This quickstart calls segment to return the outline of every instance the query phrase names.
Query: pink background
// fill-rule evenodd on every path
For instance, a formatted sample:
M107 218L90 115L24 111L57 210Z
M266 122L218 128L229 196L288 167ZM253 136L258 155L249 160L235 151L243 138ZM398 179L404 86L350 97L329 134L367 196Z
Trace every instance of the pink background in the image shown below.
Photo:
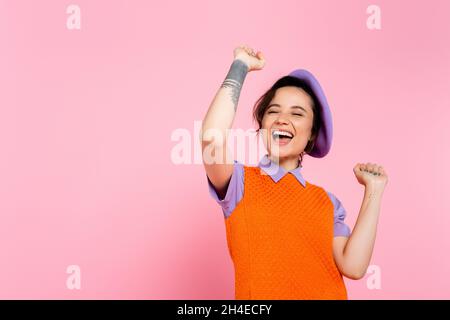
M333 111L334 139L330 154L324 159L305 158L303 173L307 180L330 190L341 200L348 212L347 223L353 228L362 201L363 189L351 171L356 162L375 162L384 166L390 178L383 199L375 249L371 263L381 268L381 290L368 290L366 277L358 281L346 280L350 299L450 299L450 214L449 193L450 81L450 2L446 0L408 1L176 1L1 1L0 11L0 298L49 299L234 299L234 270L227 250L222 211L208 193L202 164L174 165L171 160L172 132L180 127L190 131L195 144L194 121L201 121L232 62L234 46L245 43L265 54L267 61L265 69L248 74L240 100L234 128L252 129L251 109L255 101L277 78L297 68L308 68L321 82ZM66 29L66 7L73 3L81 7L81 30ZM380 5L382 30L368 30L366 8L371 4ZM68 290L66 269L70 264L81 267L81 290Z

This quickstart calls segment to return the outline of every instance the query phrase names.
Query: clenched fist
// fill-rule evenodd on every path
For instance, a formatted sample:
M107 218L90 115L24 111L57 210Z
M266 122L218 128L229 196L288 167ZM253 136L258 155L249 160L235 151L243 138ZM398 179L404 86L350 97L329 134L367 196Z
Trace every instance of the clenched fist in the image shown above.
M234 50L234 59L238 59L244 62L245 62L249 69L247 70L250 71L255 70L259 70L263 68L265 64L265 59L261 51L259 51L255 53L253 49L245 45L237 46Z
M367 187L368 186L372 187L378 190L384 190L388 180L388 177L383 167L374 163L357 163L353 169L355 175L359 183Z

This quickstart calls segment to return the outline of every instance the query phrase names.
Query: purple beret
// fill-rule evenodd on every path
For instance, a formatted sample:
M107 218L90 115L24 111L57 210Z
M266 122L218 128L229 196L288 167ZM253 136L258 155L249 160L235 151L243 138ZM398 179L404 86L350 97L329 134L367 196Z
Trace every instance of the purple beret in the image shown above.
M320 129L313 148L308 154L313 157L320 158L324 157L329 151L331 147L332 138L333 130L332 121L332 117L330 109L327 100L323 91L319 83L315 77L308 71L303 69L297 69L288 74L289 76L293 76L298 78L302 80L307 83L314 94L319 104L318 108L319 107L321 111Z

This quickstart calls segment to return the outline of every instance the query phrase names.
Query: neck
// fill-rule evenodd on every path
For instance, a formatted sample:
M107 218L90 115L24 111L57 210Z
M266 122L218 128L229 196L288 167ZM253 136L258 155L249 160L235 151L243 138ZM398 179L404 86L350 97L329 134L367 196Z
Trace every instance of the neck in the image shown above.
M269 155L269 159L287 171L293 170L299 166L299 160L298 156L280 157L280 158Z

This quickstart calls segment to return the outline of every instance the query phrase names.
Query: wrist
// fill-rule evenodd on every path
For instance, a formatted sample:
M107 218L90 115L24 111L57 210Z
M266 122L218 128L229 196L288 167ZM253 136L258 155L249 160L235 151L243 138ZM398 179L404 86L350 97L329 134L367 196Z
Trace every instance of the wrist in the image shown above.
M244 58L238 56L233 59L232 67L235 66L233 67L244 69L246 73L248 73L250 68L248 64L245 60Z
M365 184L365 193L368 193L376 195L381 195L383 192L383 188L378 187L375 185L371 184L367 184L366 186Z

